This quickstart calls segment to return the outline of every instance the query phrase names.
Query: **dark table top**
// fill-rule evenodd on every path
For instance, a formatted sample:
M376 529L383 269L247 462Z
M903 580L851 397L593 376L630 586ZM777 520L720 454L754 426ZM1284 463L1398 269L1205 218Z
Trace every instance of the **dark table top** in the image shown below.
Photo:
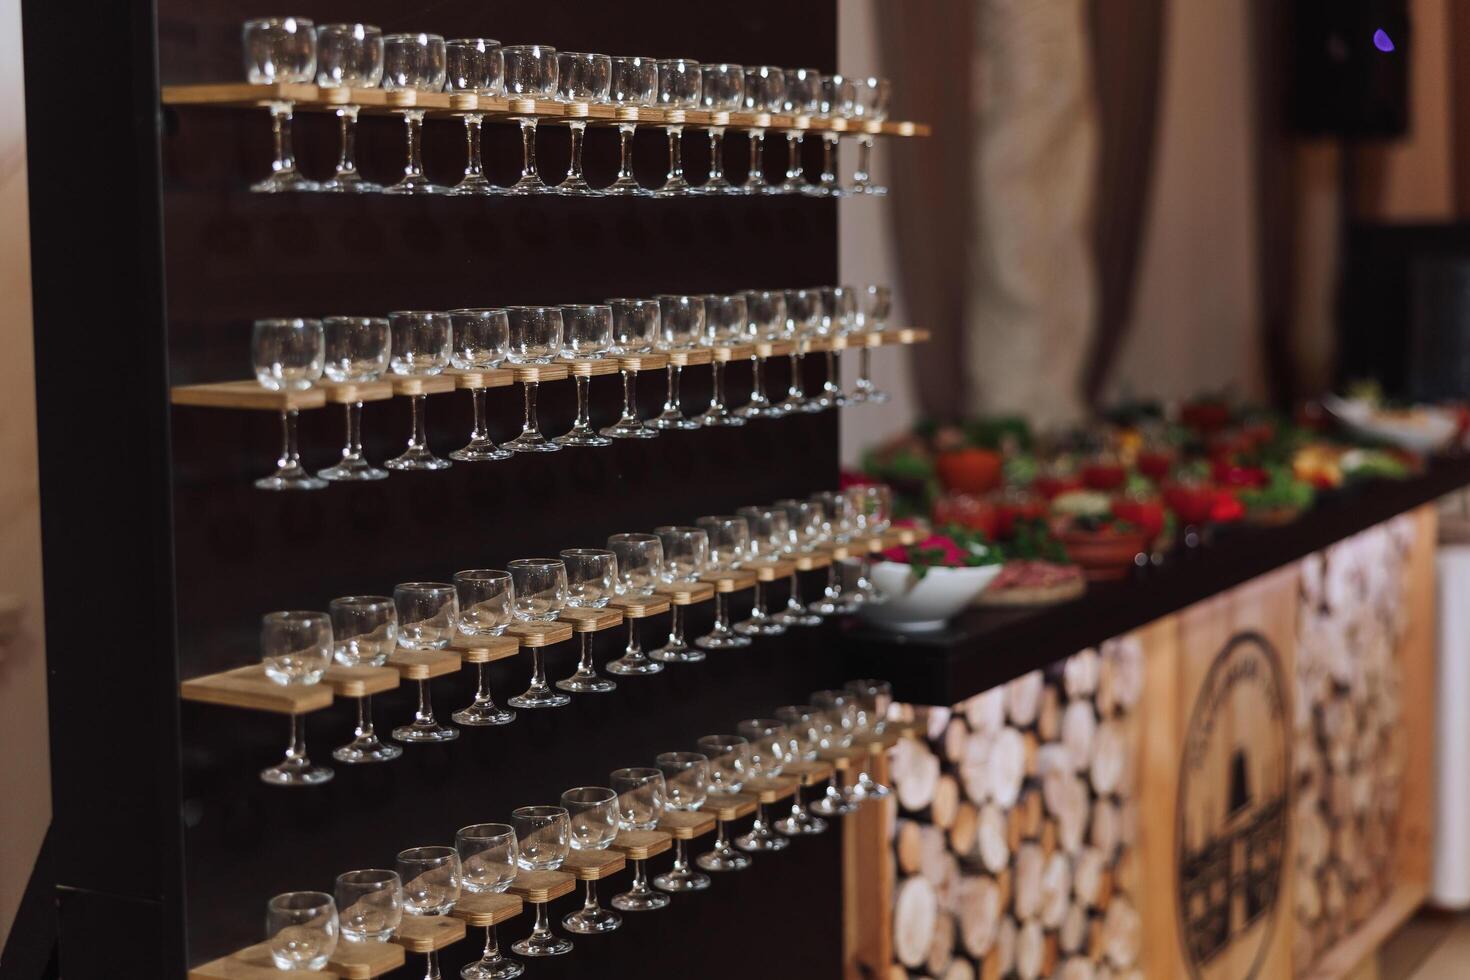
M1315 508L1290 524L1273 528L1238 526L1221 528L1201 548L1172 552L1162 564L1137 571L1125 581L1089 584L1087 594L1073 601L1039 608L968 610L940 631L904 635L872 627L856 619L846 625L844 658L854 675L889 679L899 701L947 706L1136 628L1289 563L1351 535L1470 484L1470 457L1432 459L1422 474L1403 481L1370 481L1320 495Z

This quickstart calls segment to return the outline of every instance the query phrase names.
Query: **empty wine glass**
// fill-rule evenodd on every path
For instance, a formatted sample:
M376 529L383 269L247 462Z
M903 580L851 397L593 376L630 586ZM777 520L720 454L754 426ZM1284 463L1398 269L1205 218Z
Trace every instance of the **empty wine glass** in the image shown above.
M859 737L875 742L881 739L885 733L887 709L892 702L892 687L888 682L876 679L860 679L849 681L843 688L851 695L856 707L855 731ZM890 789L874 780L866 768L861 769L854 787L854 792L859 799L880 798L889 795Z
M710 761L702 754L693 752L667 752L656 756L655 764L664 777L665 788L662 809L667 811L696 812L706 803ZM685 892L707 889L712 881L708 876L692 868L688 859L686 841L676 837L674 861L671 870L656 877L653 882L655 887L666 892Z
M604 304L566 305L561 306L564 334L562 357L569 359L598 360L606 355L613 342L613 316L611 307ZM588 399L590 376L583 374L575 374L577 409L576 419L571 430L553 441L564 446L602 447L611 444L611 439L591 428Z
M404 650L421 651L442 649L448 646L454 636L458 611L456 587L452 584L429 582L408 582L395 586L394 598L399 624L398 643ZM433 712L427 679L418 679L418 703L413 723L393 729L392 736L399 741L411 743L431 743L451 741L459 737L458 729L437 723Z
M277 969L283 971L321 971L326 965L337 948L339 925L337 909L333 897L322 892L304 891L284 893L271 898L267 905L266 932L272 961Z
M351 89L376 88L380 86L383 72L383 36L379 27L358 23L322 24L316 31L317 61L317 86L324 89L346 88ZM382 186L363 179L357 169L355 158L355 134L359 111L358 104L343 104L336 108L340 134L340 152L334 175L317 188L325 192L350 193L379 192Z
M820 291L813 289L787 289L785 293L786 322L785 335L793 345L789 356L791 377L786 399L775 406L788 413L821 411L824 407L817 399L808 399L804 390L803 369L806 342L819 333L821 314Z
M558 63L556 50L549 46L534 44L503 47L505 94L515 102L531 100L549 100L556 97L558 82ZM523 149L523 167L520 179L505 192L517 195L549 193L554 192L541 179L537 165L535 141L538 117L534 115L520 115L516 117L520 125Z
M789 518L784 508L741 507L736 513L745 519L750 530L750 557L754 564L769 563L781 559L789 546ZM766 607L767 583L757 578L752 612L749 618L734 625L734 630L743 636L773 636L785 634L787 627L769 613Z
M744 67L737 65L722 63L702 66L700 107L720 119L728 119L728 113L741 109L744 102ZM695 188L691 188L690 193L706 195L738 193L738 189L731 184L725 176L723 165L723 142L726 126L721 122L713 122L707 129L709 136L711 161L709 175L705 183Z
M891 88L889 81L883 78L868 77L854 81L854 115L871 122L881 123L887 120ZM858 137L859 154L850 193L879 196L886 195L888 188L872 182L870 171L874 141L871 133L864 131Z
M747 112L758 114L767 114L781 111L785 96L785 80L781 69L770 66L745 68L744 107ZM747 194L781 193L781 187L766 182L763 170L763 155L766 130L762 127L753 126L749 131L750 143L750 155L749 170L746 181L741 185L741 192Z
M818 289L820 300L820 332L825 336L833 337L850 335L856 328L858 305L856 289L850 286L835 286ZM847 405L847 399L841 388L841 353L829 345L825 352L826 374L821 395L815 400L820 409L825 409Z
M324 344L324 375L334 383L361 383L377 381L388 368L391 346L389 320L380 317L329 316L322 320ZM346 441L338 463L317 473L320 478L330 481L367 481L387 478L388 471L371 465L366 459L361 444L361 417L363 402L358 400L344 404L346 419Z
M783 726L787 740L786 755L788 765L799 762L809 762L816 759L820 745L820 712L809 704L778 707L773 714ZM828 821L811 813L802 800L802 786L799 782L788 815L775 821L773 825L777 831L788 836L821 834L828 829Z
M813 69L789 69L784 71L785 89L782 112L799 118L812 116L819 108L821 91L821 74ZM802 193L807 185L803 168L802 153L805 131L801 128L794 128L786 131L787 151L787 166L784 183L778 186L781 192L791 194Z
M747 780L772 779L781 775L783 768L790 760L789 737L782 722L777 719L749 719L737 723L736 732L748 742ZM735 845L742 850L753 853L784 850L790 844L789 838L778 836L767 821L765 804L758 802L756 815L749 832L734 839Z
M821 76L821 94L817 112L817 117L825 120L846 119L852 117L855 94L854 85L840 74ZM823 167L819 183L807 186L806 192L816 196L841 197L847 193L841 186L836 170L839 133L828 128L822 132L823 146Z
M660 60L657 64L658 85L657 94L657 105L667 110L678 112L698 109L701 99L701 66L697 61L678 59ZM669 144L669 168L665 182L655 193L659 197L682 196L689 192L690 186L685 178L682 160L682 141L683 125L681 116L679 121L665 126Z
M317 56L316 39L311 20L290 16L247 20L242 28L246 78L252 85L309 84L314 80ZM251 191L267 193L316 190L318 185L297 172L291 136L293 104L290 100L271 100L269 104L274 142L274 155L271 175L251 186Z
M562 51L558 55L557 101L580 106L580 112L585 115L588 104L606 104L610 101L611 59L608 55ZM584 177L582 167L583 145L587 123L584 118L574 116L567 119L571 142L570 162L566 177L555 189L557 193L572 196L599 196L601 192L590 187Z
M573 850L598 851L605 850L613 843L618 831L618 795L609 787L579 787L563 792L560 805L567 811L569 819L569 844ZM584 904L581 909L562 918L563 927L577 934L593 934L614 931L622 925L622 918L614 911L601 907L598 900L595 880L584 881Z
M506 565L513 579L514 613L516 619L523 622L553 622L567 605L568 583L567 567L562 560L547 558L516 559ZM563 706L571 702L569 695L553 690L546 682L540 647L532 647L532 677L527 691L509 699L508 704L518 708L538 708Z
M745 738L735 735L708 735L698 739L697 744L700 751L708 760L708 793L710 797L737 795L748 777L749 757L749 745ZM726 821L717 816L716 835L710 851L695 858L698 866L706 871L725 872L745 869L750 866L750 859L732 846L726 835Z
M450 364L452 351L452 321L448 314L422 311L397 311L389 314L392 346L389 367L392 374L402 377L418 377L437 376ZM389 469L403 471L428 471L445 469L451 465L449 461L436 457L427 445L425 418L426 406L424 393L410 395L411 419L411 434L404 452L383 464Z
M616 593L618 578L617 555L610 550L577 548L560 551L560 556L566 568L567 580L566 608L604 608ZM616 689L616 684L612 680L598 676L592 657L592 632L580 632L581 648L578 666L574 674L555 683L558 689L574 693L605 693Z
M656 829L661 817L666 793L663 773L657 768L634 767L616 770L609 775L611 787L617 795L617 817L619 831L644 831ZM665 908L671 903L669 897L650 888L643 859L633 859L633 879L628 890L613 897L609 902L613 907L622 911L644 911Z
M698 518L696 525L707 532L709 543L709 569L714 572L737 570L748 558L750 533L748 524L743 517L722 515ZM727 595L717 589L715 597L716 609L715 621L709 633L696 639L695 645L706 650L735 649L751 645L750 638L734 632L729 621Z
M508 360L512 365L537 365L550 363L562 351L564 323L561 308L540 306L515 306L508 308L510 345ZM540 431L537 404L539 382L533 379L521 378L524 397L523 429L516 438L505 444L504 448L517 452L548 452L561 450L560 444L545 437Z
M509 318L504 309L484 308L451 310L448 314L451 323L452 343L450 362L456 369L466 372L481 372L498 368L507 358L509 339ZM509 451L496 446L489 436L484 407L484 386L469 388L472 400L473 428L467 446L449 453L449 459L465 462L497 461L510 458L513 454Z
M518 848L515 828L504 823L480 823L461 828L456 834L456 850L459 854L462 871L462 890L472 895L504 893L514 880L518 866ZM503 957L499 951L495 925L486 926L486 939L481 959L462 968L461 977L465 980L508 980L521 974L524 968L519 962Z
M726 359L718 348L741 344L748 340L747 328L748 320L745 294L737 293L728 295L708 295L703 297L705 329L705 339L709 346L716 348L712 362L713 386L711 401L707 410L692 421L705 426L741 426L746 424L746 419L730 411L725 403L725 379Z
M848 487L845 493L850 505L855 536L866 543L881 536L888 530L891 523L892 500L890 487L880 484L860 484ZM851 598L858 603L881 603L888 597L876 587L871 580L872 547L869 543L857 558L858 575Z
M867 285L861 297L862 305L860 316L862 330L869 334L886 331L892 305L892 295L890 287L881 285ZM853 393L847 396L850 402L863 402L884 403L890 399L889 394L877 388L871 378L871 349L865 338L860 351L859 376L855 383Z
M785 332L787 317L785 294L780 290L752 290L744 292L749 320L748 333L755 342L775 340ZM749 403L735 410L736 415L745 418L779 418L787 414L786 409L773 404L765 390L766 359L757 352L751 358L753 370L753 385Z
M790 528L790 552L796 555L809 555L815 552L822 530L824 515L822 504L815 500L784 499L776 502L774 506L786 510ZM773 616L774 620L788 626L818 626L823 621L821 616L809 611L801 599L797 569L791 572L788 601L785 607Z
M619 355L631 355L650 352L659 339L661 327L658 301L653 299L635 299L622 298L609 300L613 318L613 342L610 351ZM623 387L623 405L621 417L616 423L601 430L601 434L614 438L656 438L659 432L639 420L636 404L636 372L625 368L621 372Z
M696 583L708 565L709 543L707 531L697 527L663 526L653 530L662 542L664 559L663 579L667 584ZM664 662L697 662L705 659L705 653L688 645L685 636L683 605L672 603L670 634L665 645L648 653L653 659Z
M831 751L845 751L851 747L856 723L856 704L848 692L840 690L815 691L811 696L811 703L817 713L816 717L819 749ZM810 803L812 813L827 817L853 812L860 802L851 788L842 784L842 769L837 767L822 799Z
M512 813L512 822L518 838L518 863L520 868L529 871L557 870L563 865L569 850L570 824L568 810L558 806L529 806L515 809ZM529 937L513 944L512 949L519 954L529 956L548 956L569 953L573 945L570 940L555 935L550 929L544 902L534 903L536 915L532 933Z
M325 351L322 325L320 320L299 318L274 318L255 321L252 329L251 356L257 382L270 391L298 391L308 389L323 374ZM281 409L282 435L282 451L273 474L255 481L255 487L267 490L309 490L325 488L327 482L311 475L301 465L297 441L298 409L290 407Z
M336 876L334 894L339 913L341 937L346 941L356 943L386 943L396 934L402 919L404 903L402 883L396 871L381 869L366 869L346 872Z
M641 533L612 534L606 545L617 555L618 586L617 593L622 599L637 601L651 598L661 580L663 559L661 539L656 535ZM608 672L621 675L637 675L657 673L663 670L663 664L649 659L643 651L639 634L639 618L627 615L628 641L622 657L608 663L605 668Z
M404 888L404 910L408 915L423 916L447 915L459 900L462 884L462 868L458 853L454 848L442 846L424 846L406 849L397 854L396 868ZM426 955L426 972L424 980L440 980L437 951L431 949Z
M507 571L494 569L472 569L456 572L453 578L458 608L456 631L462 637L502 636L513 620L514 591L511 576ZM476 692L470 705L453 713L451 717L457 724L473 726L503 725L515 721L515 712L499 707L493 700L485 662L476 662L477 681Z
M845 546L852 540L853 509L848 497L840 491L818 493L812 499L822 505L824 520L818 543ZM822 598L811 603L808 608L813 612L822 616L851 613L857 610L860 600L842 590L839 561L835 558L828 568L827 581Z
M416 93L435 93L443 90L446 79L446 45L443 36L423 33L403 33L384 36L384 69L381 86L389 92ZM386 194L433 194L442 192L443 188L432 183L424 173L422 161L421 129L426 110L414 107L414 96L405 95L405 107L400 109L406 125L406 160L403 177L396 183L383 189Z
M612 81L610 89L610 100L619 110L620 158L618 174L614 183L603 189L602 193L610 195L652 197L651 191L639 185L632 169L632 140L636 129L637 109L655 105L658 94L658 76L657 61L651 57L612 57Z
M347 596L334 599L328 604L334 640L334 658L338 664L348 667L384 665L397 646L397 616L393 600L386 596ZM382 742L376 734L371 715L371 694L357 697L357 719L353 741L334 750L333 758L348 765L391 761L402 754L402 747Z
M263 669L268 679L283 686L312 685L319 683L333 657L333 637L330 617L320 612L285 611L269 613L263 617L260 637ZM325 783L334 776L331 768L312 764L306 753L303 729L298 716L292 712L290 718L290 738L283 762L260 772L262 782L280 786L301 786Z
M499 96L503 90L504 63L499 41L483 38L464 38L446 41L446 75L449 91L477 96ZM463 177L448 193L459 195L493 195L502 193L502 189L492 184L484 174L481 149L482 112L466 112L463 116L466 128L467 162Z
M658 298L662 339L660 346L668 351L685 351L699 343L704 333L704 307L702 296L660 295ZM691 430L700 428L700 422L683 416L680 392L682 365L672 357L667 367L667 395L661 414L650 420L647 424L658 429L676 429Z

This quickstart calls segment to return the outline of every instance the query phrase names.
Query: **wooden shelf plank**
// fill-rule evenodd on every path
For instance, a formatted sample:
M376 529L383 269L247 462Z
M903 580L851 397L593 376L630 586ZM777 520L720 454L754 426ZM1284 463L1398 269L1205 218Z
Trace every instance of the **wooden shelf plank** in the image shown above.
M690 367L710 364L713 359L713 351L706 347L694 347L696 348L674 349L668 351L669 364L679 367Z
M619 364L617 358L592 358L564 359L558 363L565 365L568 369L570 376L587 378L610 375L619 373Z
M701 582L679 582L663 584L657 587L656 591L669 600L672 605L683 606L701 603L712 599L715 593L715 587L712 583L700 581Z
M714 361L724 363L747 360L755 356L755 345L747 343L730 345L718 345L711 348Z
M282 714L302 714L329 707L333 699L333 691L330 685L322 683L311 685L296 684L286 685L277 684L266 676L262 665L256 664L183 681L179 687L183 700Z
M469 635L457 633L449 648L458 653L463 663L489 663L515 656L520 652L521 643L516 637L508 635L493 636L489 635Z
M329 962L326 972L334 973L345 980L366 980L392 972L402 966L406 959L404 947L392 942L349 942L339 936L339 942Z
M514 623L507 630L507 635L516 638L522 648L540 648L571 640L574 631L570 624L562 622L535 622L533 623Z
M671 604L668 598L658 595L648 597L633 597L615 596L609 603L609 607L619 609L626 619L634 619L645 618L660 614L669 610Z
M792 353L795 348L794 342L786 340L776 340L772 341L760 340L753 343L755 356L763 359L786 356Z
M563 608L558 621L571 624L574 632L581 633L602 631L617 626L623 622L623 614L620 609L609 607L596 608L578 607Z
M829 780L835 774L835 768L833 764L825 760L818 759L788 763L783 768L783 775L795 776L801 780L801 786L808 787Z
M845 771L852 767L854 762L868 753L864 749L859 747L850 747L843 749L818 749L818 759L828 762L839 771Z
M393 397L393 387L391 381L383 380L352 382L334 382L322 380L315 383L314 388L321 391L327 404L353 404L358 402L379 401Z
M391 379L394 394L400 396L416 396L448 393L456 390L456 380L453 376L442 374L434 375L396 376Z
M715 831L716 817L712 812L701 811L666 811L661 815L659 827L676 840L691 840Z
M489 893L473 894L462 892L451 915L464 921L469 926L481 928L497 925L517 916L521 913L523 906L522 900L519 896L507 893Z
M400 685L401 675L397 669L387 666L344 666L335 663L325 673L322 683L330 687L336 696L360 698L395 689Z
M736 793L717 793L710 792L700 812L707 812L719 819L726 821L735 820L755 812L759 801L756 796L744 792Z
M742 793L753 795L763 804L771 804L795 794L802 784L800 776L783 774L775 777L765 777L749 780L742 786Z
M509 365L515 382L520 383L537 383L564 380L570 376L570 371L566 363L547 363L545 364L519 364Z
M561 870L569 872L582 881L598 881L622 870L626 865L626 858L622 851L611 848L604 850L570 850Z
M664 369L669 365L669 359L667 354L655 352L619 355L617 359L619 370L631 373Z
M280 412L288 409L305 410L317 409L326 406L326 394L320 387L314 387L299 391L270 391L252 380L174 386L169 394L173 404L193 407L224 408Z
M701 581L712 584L718 593L730 593L753 588L757 581L755 573L744 570L725 570L706 573L701 576Z
M758 581L765 583L783 580L789 577L796 568L794 561L785 559L778 559L774 560L766 560L748 563L745 567L755 573Z
M667 830L636 830L632 831L620 831L610 847L622 852L628 860L647 860L670 849L672 845L672 836Z
M486 389L513 386L515 378L511 370L504 368L488 368L475 370L448 369L444 372L445 376L453 378L457 389Z
M389 658L388 665L396 668L405 680L426 680L456 672L461 668L461 658L459 653L449 649L413 651L399 647Z
M466 926L463 920L450 916L422 916L405 914L395 935L391 941L412 952L423 953L442 949L465 938Z
M798 571L810 571L825 568L831 565L833 558L832 553L814 549L811 553L793 555L793 560Z
M509 889L510 893L517 895L526 901L538 904L545 903L570 893L575 889L576 878L573 874L561 871L537 871L519 870Z

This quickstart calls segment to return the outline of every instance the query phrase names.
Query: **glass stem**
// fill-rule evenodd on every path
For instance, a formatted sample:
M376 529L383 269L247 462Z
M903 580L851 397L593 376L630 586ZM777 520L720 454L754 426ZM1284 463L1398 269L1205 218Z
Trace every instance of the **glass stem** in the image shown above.
M671 182L684 179L681 151L682 147L682 126L671 126L666 129L669 146L669 169L666 179Z
M481 388L471 388L473 424L471 436L472 441L482 441L488 437L485 421L484 404L485 389Z
M829 134L823 134L823 169L821 177L821 182L828 185L836 183L835 160L835 155L838 145L838 138Z
M541 651L540 647L532 647L532 659L533 669L530 684L530 690L537 693L546 691L547 687Z
M422 404L427 396L421 394L410 397L412 432L409 444L409 449L427 449L427 443L425 427L425 408Z
M534 903L536 912L532 935L535 938L541 939L550 938L552 934L550 928L546 908L546 903Z
M427 680L418 680L418 702L415 714L414 725L422 727L433 727L436 723L429 695L429 688Z
M837 360L837 353L830 349L825 352L827 378L826 387L830 390L840 391L840 373Z
M713 372L712 395L710 405L710 410L721 414L725 410L724 395L724 377L725 365L723 361L715 360L712 367Z
M493 701L489 688L486 664L482 662L476 664L477 686L474 702L483 705L488 705Z
M590 423L588 397L589 392L590 378L580 375L575 378L577 407L577 414L574 429L581 431L590 429Z
M788 396L793 399L801 399L805 396L802 374L802 362L805 355L798 349L794 349L789 356L791 369L791 379L788 390ZM799 347L800 341L796 341Z
M630 887L631 892L637 894L648 892L648 885L646 874L645 861L641 860L634 860L633 864L634 868L634 875Z
M767 400L764 389L764 379L763 375L764 359L759 357L752 357L753 377L753 385L751 402L758 405L765 404Z
M580 656L576 673L586 675L591 675L595 673L592 650L592 632L583 632L581 636Z
M627 619L628 627L628 641L624 656L629 659L639 659L643 657L638 626L638 620L634 618Z
M580 120L569 122L571 146L570 161L567 176L569 180L575 180L579 181L583 179L582 161L583 147L586 123Z
M759 620L764 620L767 616L767 612L765 606L765 583L758 580L754 585L754 589L752 619Z
M533 117L520 118L520 124L523 146L523 163L522 178L538 178L539 174L537 164L535 139L537 123L537 119Z
M802 607L800 596L799 582L797 571L793 570L789 579L789 595L787 604L788 608L794 611L799 611Z
M638 420L636 407L635 372L622 371L623 391L623 419L626 424L636 424Z
M336 112L339 121L340 145L339 159L337 165L337 178L356 176L357 172L355 161L355 131L360 107L353 105L339 107Z
M366 739L375 735L371 711L371 696L357 698L357 726L353 735L358 739Z
M274 150L273 171L277 173L290 173L296 170L292 140L293 105L289 102L273 102L270 106Z
M289 714L289 741L286 753L286 760L304 767L308 762L305 745L304 734L304 727L301 723L298 714Z
M831 599L835 599L839 596L841 591L838 576L838 564L835 560L828 566L827 583L824 593L826 598Z
M437 950L430 950L426 955L426 972L424 980L442 980L438 962Z
M355 459L362 457L361 428L361 415L363 407L363 402L357 401L346 406L347 442L343 455L344 459Z
M618 181L631 181L635 179L631 168L632 140L636 128L635 124L623 123L619 125L620 141L620 162L617 177Z
M686 645L682 612L684 607L673 604L671 612L671 620L669 644L675 647L682 647Z
M723 162L723 141L725 130L721 128L710 128L709 135L711 160L710 164L709 181L714 182L724 179Z
M464 118L466 129L467 153L467 163L464 174L465 178L483 178L483 169L481 149L481 142L482 116L478 114L467 114Z
M802 786L798 782L793 798L793 802L791 810L792 817L799 819L805 815L805 809L803 799Z
M537 405L537 398L539 385L535 382L527 382L523 384L524 398L523 434L539 434L539 421Z
M721 633L729 631L727 596L724 592L717 592L715 598L715 614L714 631Z
M688 872L689 868L688 863L686 845L686 841L676 837L675 842L674 858L672 867L675 872Z
M298 409L290 408L281 413L283 432L282 454L277 464L283 469L299 467L300 461L297 438Z
M424 176L421 157L421 127L424 116L424 110L413 109L404 111L404 117L406 125L407 151L407 159L404 173L406 177L415 178Z
M726 836L726 823L724 819L717 818L716 834L716 838L713 844L713 850L717 852L728 850L730 846Z
M854 184L863 185L868 183L870 179L869 167L871 151L873 146L873 139L871 135L862 135L858 141L858 160L854 176Z
M500 959L496 926L492 925L486 928L486 935L482 961L495 962Z
M750 131L750 158L749 173L746 183L755 184L764 183L763 168L763 151L765 134L764 130L755 129Z
M681 367L671 364L667 368L667 387L666 400L663 408L665 413L678 413L680 409L679 386Z
M860 349L860 362L859 377L857 381L857 388L864 389L871 387L871 380L870 376L871 368L871 349L865 346Z
M786 177L789 182L794 182L800 179L802 175L801 166L801 149L803 138L801 134L793 132L787 134L788 163Z
M585 880L584 911L591 912L595 912L600 910L596 888L596 882L591 880Z

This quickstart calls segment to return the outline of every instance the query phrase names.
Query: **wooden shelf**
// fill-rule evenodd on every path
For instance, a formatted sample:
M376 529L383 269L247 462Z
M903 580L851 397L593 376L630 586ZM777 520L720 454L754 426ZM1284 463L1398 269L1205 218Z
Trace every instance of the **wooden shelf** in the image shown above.
M570 640L574 634L571 624L560 622L535 622L533 623L516 623L508 628L507 635L516 638L523 648L541 648Z
M463 663L488 663L512 657L519 653L522 643L514 636L509 635L491 636L487 635L477 636L458 633L450 648L458 654Z
M723 363L747 360L755 356L755 346L751 344L737 344L733 345L715 346L711 348L713 361Z
M623 870L626 865L626 859L623 851L611 848L604 850L570 850L566 859L563 863L562 869L572 874L580 881L597 881Z
M800 761L789 763L783 767L783 775L793 776L799 778L802 786L809 787L826 781L832 778L835 772L835 767L829 762L819 759L807 761Z
M755 812L759 801L756 796L744 792L736 793L717 793L710 792L701 811L706 812L719 819L727 822L735 820Z
M783 775L774 777L764 777L747 781L742 788L742 793L754 795L761 804L771 804L795 794L803 783L799 775Z
M757 581L755 573L744 570L732 570L707 573L701 576L701 580L714 586L716 593L731 593L753 588Z
M446 649L418 651L407 650L400 647L389 658L388 665L396 668L404 680L426 680L456 672L461 668L461 656L457 651Z
M406 959L404 947L392 942L349 942L339 936L339 941L325 972L334 973L345 980L366 980L392 972L402 966Z
M605 358L567 359L560 362L566 366L571 377L580 377L587 378L610 375L619 373L620 368L618 360L612 357Z
M627 121L648 124L676 124L697 127L721 126L732 129L772 129L899 137L924 137L932 134L929 124L907 121L867 121L746 112L713 113L705 111L603 105L483 96L467 93L388 91L383 89L323 88L307 84L283 84L216 83L163 86L163 105L257 109L275 102L291 102L294 110L330 112L345 104L357 105L363 113L382 114L409 108L422 109L428 117L457 117L472 111L495 121L531 117L550 122L578 119L607 123Z
M322 683L330 687L337 696L357 698L365 697L395 689L400 685L401 675L397 669L387 666L356 666L350 667L334 664L325 673Z
M416 396L448 393L456 390L457 383L455 377L442 374L436 375L396 376L390 379L395 396Z
M763 359L786 356L792 353L795 349L795 342L784 340L766 341L762 340L753 343L754 356Z
M672 835L664 830L636 830L634 831L620 831L611 846L615 850L622 852L627 859L637 861L646 860L665 852L672 846Z
M845 771L852 767L853 763L858 759L868 754L864 748L851 747L843 749L818 749L819 759L827 762L840 771Z
M692 348L672 350L668 352L669 364L679 367L690 367L710 364L714 357L712 349L705 347Z
M576 877L571 873L559 871L535 871L519 870L509 888L509 892L535 904L542 904L571 893L575 888Z
M298 715L329 707L333 699L333 688L326 683L281 685L267 678L262 665L257 664L183 681L179 687L183 700L291 715Z
M614 627L622 623L624 615L620 609L609 607L596 608L578 607L563 608L558 621L570 624L576 633L598 632Z
M457 389L484 389L508 387L514 384L514 373L505 368L487 368L489 369L471 370L450 369L445 372L445 376L453 378Z
M619 366L619 370L631 373L665 369L669 363L669 355L662 353L651 352L645 353L619 355L616 359Z
M351 404L362 402L386 400L394 396L393 386L390 380L382 380L359 382L332 382L323 380L315 383L314 388L323 392L325 400L328 404Z
M199 407L245 409L278 412L291 409L308 410L325 407L326 395L323 389L315 387L299 391L272 391L263 387L255 380L175 386L171 389L172 404Z
M396 933L391 941L412 952L425 953L442 949L465 938L466 926L463 920L450 916L422 916L405 914Z
M793 556L796 569L803 572L825 568L831 565L833 558L832 553L818 550L812 552Z
M698 811L665 811L660 818L659 828L667 833L675 840L691 840L715 831L716 819L713 813L703 810Z
M796 569L795 562L791 560L778 559L753 562L746 565L747 570L753 571L759 582L766 583L783 580L789 577Z
M276 968L271 958L269 943L260 943L191 969L188 974L189 980L307 980L311 978L336 977L346 980L366 980L392 972L405 964L405 948L395 943L351 943L340 939L326 969L317 972L302 970L281 971Z
M469 926L481 928L498 925L521 914L523 906L520 896L507 893L470 894L462 891L460 897L451 913L455 917L462 920Z
M620 609L625 619L635 619L646 618L663 613L668 611L671 604L669 599L660 595L655 595L650 597L629 598L620 596L615 597L609 602L609 607Z
M679 606L685 606L701 603L712 599L715 593L715 586L708 582L685 582L663 584L657 587L656 592L667 598L672 605Z

